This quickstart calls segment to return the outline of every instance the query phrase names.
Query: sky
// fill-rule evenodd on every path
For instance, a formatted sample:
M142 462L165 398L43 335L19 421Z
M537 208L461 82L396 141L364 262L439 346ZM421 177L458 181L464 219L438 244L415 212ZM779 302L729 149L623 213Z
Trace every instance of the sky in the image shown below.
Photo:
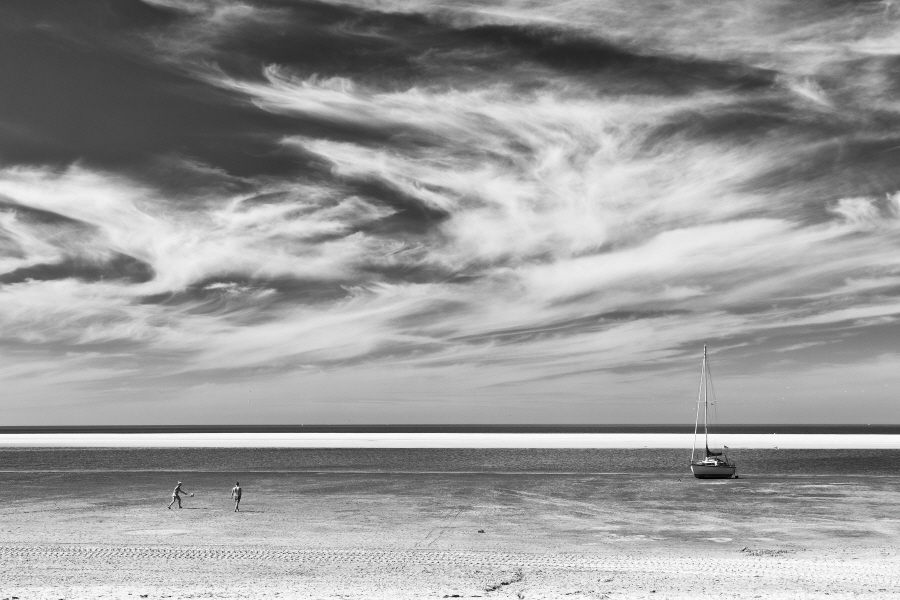
M253 0L8 0L0 4L0 416L3 425L693 423L703 346L708 343L719 418L724 423L899 423L900 402L900 3L820 0L349 1Z

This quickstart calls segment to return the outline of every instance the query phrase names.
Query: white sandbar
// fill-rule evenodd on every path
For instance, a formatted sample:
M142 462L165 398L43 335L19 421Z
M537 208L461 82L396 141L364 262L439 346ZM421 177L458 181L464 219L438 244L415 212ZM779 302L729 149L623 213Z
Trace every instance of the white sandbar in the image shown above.
M619 433L579 434L503 433L127 433L98 433L94 434L0 434L0 447L198 447L293 448L690 448L693 444L693 434ZM900 435L870 434L731 434L716 436L715 446L726 445L731 448L788 449L900 449Z

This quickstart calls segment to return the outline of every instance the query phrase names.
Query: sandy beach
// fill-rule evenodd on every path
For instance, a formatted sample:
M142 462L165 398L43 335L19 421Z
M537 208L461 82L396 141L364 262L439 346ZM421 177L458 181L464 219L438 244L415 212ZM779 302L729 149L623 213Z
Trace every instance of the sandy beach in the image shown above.
M5 472L0 493L0 598L448 598L797 598L815 596L842 598L887 598L900 592L900 477L749 477L726 481L699 481L687 476L455 473L69 473ZM184 509L165 509L177 476L195 496L184 499ZM237 479L245 490L242 512L235 514L228 493Z

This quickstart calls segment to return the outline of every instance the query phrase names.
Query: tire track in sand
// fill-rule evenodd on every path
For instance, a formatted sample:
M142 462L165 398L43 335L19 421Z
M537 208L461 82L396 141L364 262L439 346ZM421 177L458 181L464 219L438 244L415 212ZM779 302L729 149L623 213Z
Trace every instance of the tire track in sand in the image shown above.
M302 549L287 547L262 547L232 548L224 546L181 547L159 546L16 545L0 545L0 563L10 570L28 566L27 572L36 573L43 569L48 577L61 577L66 580L74 573L90 571L93 577L100 577L102 571L115 572L136 568L167 572L172 569L199 574L250 568L253 562L261 567L317 572L319 568L334 568L345 574L348 568L369 578L395 572L415 572L421 568L445 572L455 569L465 573L523 573L524 578L542 577L554 582L558 576L581 574L611 578L624 585L653 582L679 589L694 590L698 575L708 572L708 560L702 556L637 554L538 553L415 549ZM896 570L897 552L887 549L884 555L850 563L835 556L802 555L756 556L738 552L717 557L717 577L702 584L717 589L753 589L765 581L765 589L809 589L857 592L872 591L900 593L900 570Z
M447 565L463 567L515 568L634 572L679 573L702 572L705 564L703 557L665 556L644 556L638 561L632 556L549 553L517 553L484 551L351 549L240 548L212 547L128 546L37 545L2 545L0 549L0 561L41 559L45 560L102 561L109 564L148 560L211 561L275 561L287 563L333 563ZM779 573L795 578L803 575L796 570L801 566L818 579L828 579L830 570L837 576L842 570L840 561L807 558L736 555L731 557L720 556L719 563L729 563L744 573L766 572ZM876 577L886 583L900 586L900 573L886 573L881 562L853 564L855 577Z

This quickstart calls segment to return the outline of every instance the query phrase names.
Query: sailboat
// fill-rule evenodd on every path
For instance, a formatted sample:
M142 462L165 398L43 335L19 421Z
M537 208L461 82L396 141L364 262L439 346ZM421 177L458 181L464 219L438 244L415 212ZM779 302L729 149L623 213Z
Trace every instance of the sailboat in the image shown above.
M704 343L700 387L695 424L694 441L692 451L690 467L694 477L703 479L707 478L724 479L733 477L736 472L736 464L729 461L724 451L727 447L721 452L710 451L709 444L709 389L711 381L707 357L707 347ZM698 456L697 439L699 428L701 404L703 408L703 426L704 446L701 452L702 457Z

